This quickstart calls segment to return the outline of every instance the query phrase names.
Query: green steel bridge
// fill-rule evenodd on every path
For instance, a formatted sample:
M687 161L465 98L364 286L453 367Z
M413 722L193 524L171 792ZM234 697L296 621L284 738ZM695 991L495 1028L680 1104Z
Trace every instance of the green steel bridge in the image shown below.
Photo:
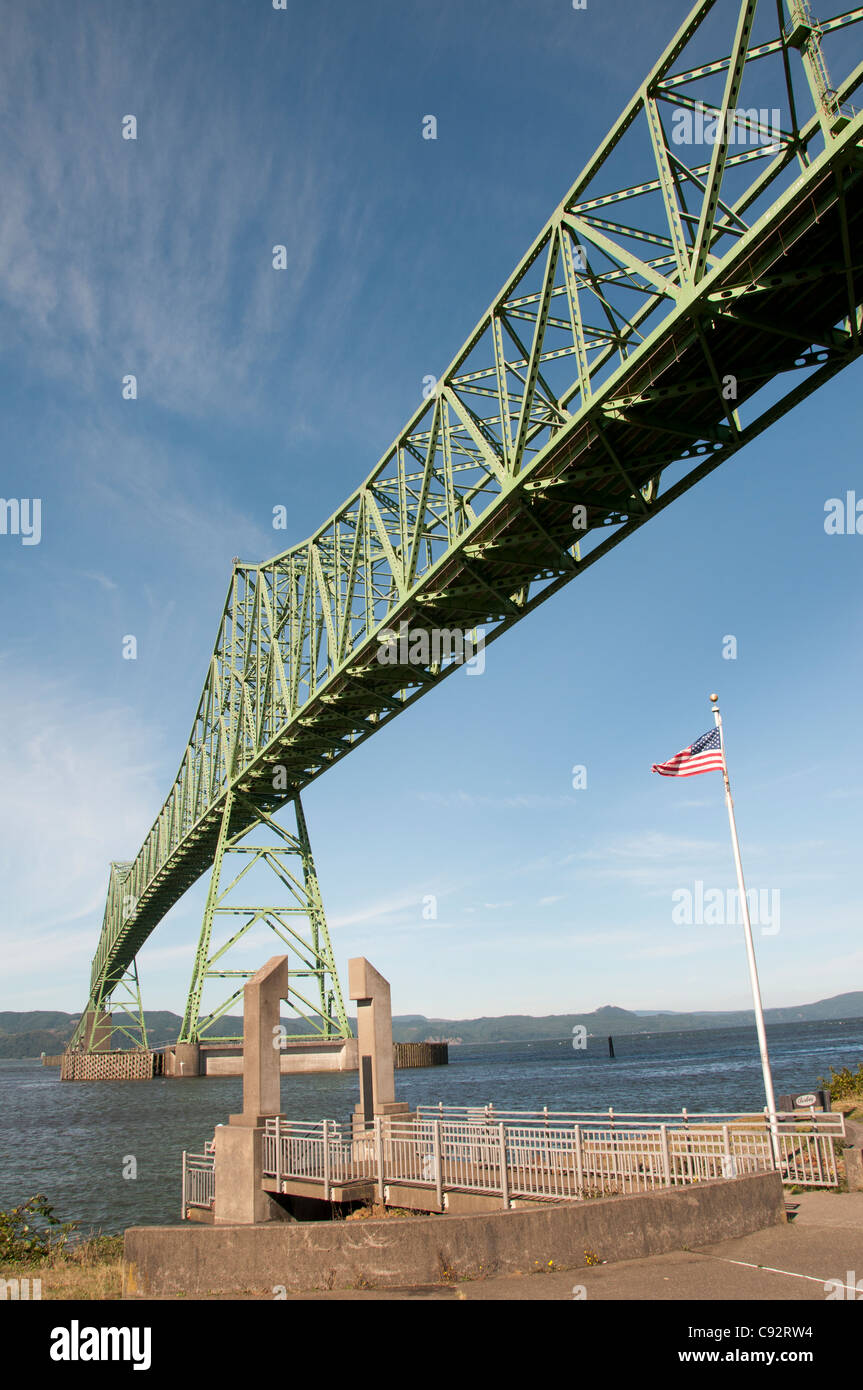
M100 1019L112 1012L138 1047L146 1042L135 958L138 950L190 885L213 869L180 1041L206 1040L249 974L224 968L227 953L256 922L265 922L296 954L291 1004L307 1037L340 1037L349 1032L299 795L309 783L458 668L430 642L426 661L388 640L393 630L424 634L484 631L487 645L593 564L861 354L861 219L863 215L863 116L851 102L863 80L863 8L817 18L807 0L699 0L435 385L363 483L312 537L259 564L235 562L206 679L177 778L134 861L113 864L88 1001L71 1047L100 1047ZM284 906L230 905L254 864L270 870L280 884ZM215 977L232 981L229 999L203 1017L203 985ZM297 822L290 832L273 817L288 802ZM226 912L237 929L218 944Z

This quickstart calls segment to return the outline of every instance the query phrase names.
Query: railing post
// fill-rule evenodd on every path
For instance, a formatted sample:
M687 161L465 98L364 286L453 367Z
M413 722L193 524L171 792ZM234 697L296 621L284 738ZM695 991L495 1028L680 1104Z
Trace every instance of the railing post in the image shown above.
M583 1190L584 1182L581 1126L577 1121L574 1126L575 1149L576 1163L576 1196L581 1197Z
M275 1164L276 1188L277 1192L281 1193L281 1123L278 1117L275 1121Z
M777 1165L777 1146L774 1142L773 1136L770 1125L770 1115L768 1107L764 1106L762 1111L764 1118L766 1131L769 1136L770 1149L772 1158L772 1166L775 1171Z
M611 1162L615 1181L618 1177L618 1152L615 1125L615 1119L613 1107L609 1107L609 1114L611 1129Z
M329 1121L325 1119L322 1123L323 1129L323 1167L324 1189L324 1200L329 1202L331 1194L330 1172L329 1135Z
M185 1221L186 1217L186 1169L187 1151L184 1150L182 1154L182 1191L181 1220Z
M440 1121L436 1120L433 1125L433 1158L436 1188L436 1198L439 1209L443 1211L442 1150L440 1128Z
M506 1143L505 1123L501 1120L498 1127L499 1135L499 1149L501 1173L501 1185L504 1209L509 1209L509 1188Z
M681 1112L683 1120L686 1139L686 1151L688 1174L690 1181L693 1181L694 1169L691 1138L689 1128L689 1118L687 1108L683 1107Z
M722 1125L723 1141L723 1152L724 1156L723 1169L724 1167L723 1177L734 1177L734 1169L733 1158L730 1141L730 1132L728 1124Z
M672 1175L670 1150L668 1136L668 1128L666 1123L661 1123L660 1130L661 1147L665 1185L669 1188L672 1184Z
M377 1174L378 1197L380 1205L384 1206L384 1164L382 1122L381 1116L377 1114L374 1118L374 1139Z

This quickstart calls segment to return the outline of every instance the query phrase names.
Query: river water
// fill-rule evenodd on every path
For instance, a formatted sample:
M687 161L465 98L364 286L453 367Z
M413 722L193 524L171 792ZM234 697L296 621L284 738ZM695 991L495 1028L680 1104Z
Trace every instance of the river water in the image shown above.
M79 1221L82 1230L120 1231L129 1225L175 1223L180 1217L182 1150L199 1152L215 1126L242 1108L242 1078L157 1079L149 1082L60 1083L58 1070L30 1060L0 1060L0 1211L43 1192L62 1219ZM615 1037L616 1059L609 1058L605 1038L591 1038L585 1051L573 1049L572 1041L451 1046L449 1066L396 1072L397 1098L411 1104L480 1105L490 1103L501 1109L601 1110L611 1105L618 1111L715 1111L758 1110L764 1103L755 1028ZM812 1089L829 1068L856 1067L863 1062L863 1020L794 1024L767 1028L776 1095ZM289 1119L346 1119L358 1098L357 1073L282 1077L282 1108Z

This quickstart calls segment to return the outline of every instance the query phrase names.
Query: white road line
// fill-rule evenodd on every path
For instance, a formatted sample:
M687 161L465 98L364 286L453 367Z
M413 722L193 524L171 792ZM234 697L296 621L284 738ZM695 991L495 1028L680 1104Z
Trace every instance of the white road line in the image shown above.
M760 1265L754 1263L735 1260L724 1257L720 1257L708 1254L707 1258L712 1258L719 1261L750 1268L797 1278L819 1283L824 1287L829 1283L835 1286L840 1286L847 1291L858 1292L855 1286L841 1283L838 1279L834 1280L825 1280L817 1277Z

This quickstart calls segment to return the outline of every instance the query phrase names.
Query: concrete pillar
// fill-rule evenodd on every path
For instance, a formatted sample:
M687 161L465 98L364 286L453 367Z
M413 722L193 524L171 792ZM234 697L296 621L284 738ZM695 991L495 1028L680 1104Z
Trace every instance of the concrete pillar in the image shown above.
M287 996L289 980L288 956L272 957L244 986L243 1097L243 1112L230 1116L229 1125L217 1127L215 1134L215 1188L214 1223L250 1224L285 1218L285 1214L276 1202L262 1189L264 1119L280 1115L280 1054L278 1032L281 1000Z
M391 1001L390 984L362 957L349 960L349 996L357 1005L357 1037L360 1087L360 1101L355 1113L357 1124L369 1127L376 1116L396 1115L408 1112L408 1103L395 1101Z
M244 986L243 1088L243 1112L230 1117L230 1125L259 1127L264 1118L281 1114L280 1089L280 1054L278 1033L281 1000L287 997L289 985L288 956L273 956Z
M107 1052L111 1050L112 1032L112 1014L103 1012L96 1022L93 1034L93 1042L90 1050L94 1052ZM84 1035L85 1044L89 1042L91 1030L95 1016L95 1010L88 1010L84 1016Z
M215 1224L252 1224L264 1222L291 1220L290 1216L261 1186L263 1174L263 1127L219 1125L214 1134L215 1178L215 1197L213 1215Z
M178 1043L170 1054L170 1075L177 1077L197 1077L200 1073L200 1046L196 1044L184 1044Z

